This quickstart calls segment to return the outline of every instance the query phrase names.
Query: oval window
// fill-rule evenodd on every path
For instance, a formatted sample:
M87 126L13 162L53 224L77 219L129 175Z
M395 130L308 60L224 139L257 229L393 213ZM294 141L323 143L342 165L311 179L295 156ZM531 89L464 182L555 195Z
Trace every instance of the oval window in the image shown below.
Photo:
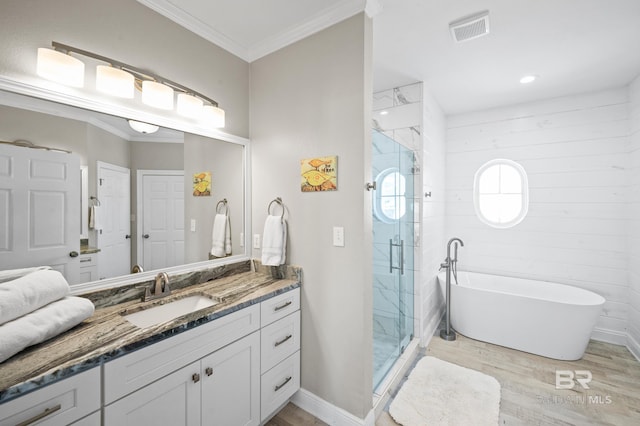
M405 215L406 211L406 199L405 195L406 187L406 178L401 174L397 168L389 168L380 173L376 179L376 185L378 189L376 192L376 201L374 205L376 216L381 220L387 222L397 221Z
M488 162L479 168L475 175L474 184L474 205L476 213L480 220L490 226L498 228L508 228L516 225L522 221L528 212L528 184L526 172L523 167L514 161L503 159L497 159Z

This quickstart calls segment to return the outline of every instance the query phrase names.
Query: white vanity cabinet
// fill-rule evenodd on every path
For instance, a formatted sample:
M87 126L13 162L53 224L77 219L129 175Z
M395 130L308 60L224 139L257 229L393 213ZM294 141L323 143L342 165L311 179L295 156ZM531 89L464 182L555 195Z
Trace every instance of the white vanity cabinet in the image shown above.
M0 426L14 426L19 424L58 425L76 424L81 425L100 425L100 368L97 367L44 387L21 397L0 405Z
M79 283L89 282L92 281L96 281L99 279L98 274L98 262L97 264L98 254L96 253L91 253L89 254L81 254L79 257Z
M106 426L128 424L153 424L182 425L219 424L258 425L259 421L260 340L259 336L260 318L260 305L254 305L227 315L104 364L104 422ZM210 417L232 419L232 423L219 423L210 421ZM238 419L249 419L243 423Z
M115 402L104 409L104 425L169 425L173 426L226 425L250 426L259 424L259 390L256 385L259 380L259 332L255 332L200 360L190 364Z
M262 302L261 309L261 420L265 421L277 412L291 397L300 387L300 289L295 289Z

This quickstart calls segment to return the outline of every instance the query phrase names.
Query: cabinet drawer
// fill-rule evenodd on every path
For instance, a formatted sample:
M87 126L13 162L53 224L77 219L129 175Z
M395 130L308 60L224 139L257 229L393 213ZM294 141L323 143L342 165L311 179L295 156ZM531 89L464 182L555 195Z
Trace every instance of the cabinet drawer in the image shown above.
M206 355L259 329L260 313L260 305L253 305L182 333L149 346L104 364L104 401L108 404L180 368L197 360Z
M80 255L79 258L79 262L80 268L91 267L96 267L97 265L97 258L98 254L96 253L94 254L90 254Z
M263 327L300 309L300 289L296 287L296 289L289 291L262 302L261 305L261 326Z
M31 420L35 423L40 418L39 425L67 425L95 411L100 409L100 368L92 369L55 383L16 399L0 405L0 426L11 426Z
M101 411L97 411L92 414L84 418L73 423L72 426L101 426Z
M261 373L264 373L289 356L300 349L300 310L295 312L261 329Z
M298 351L288 358L264 374L261 379L261 420L265 419L286 402L300 387L300 352Z

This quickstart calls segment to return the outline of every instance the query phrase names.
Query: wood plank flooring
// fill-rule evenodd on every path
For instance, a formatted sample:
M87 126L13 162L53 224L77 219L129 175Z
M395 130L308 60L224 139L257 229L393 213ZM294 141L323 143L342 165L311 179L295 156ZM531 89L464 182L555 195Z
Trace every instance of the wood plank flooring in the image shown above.
M590 342L584 357L577 361L559 361L473 340L460 335L455 342L447 342L437 337L433 338L421 355L431 356L491 375L500 382L502 389L500 412L500 425L570 425L635 426L640 425L640 364L625 347L594 341ZM269 422L270 426L301 426L326 424L290 403ZM577 383L573 389L556 389L556 370L589 370L593 376L587 390ZM376 421L376 426L397 426L388 413L388 405ZM398 391L394 389L392 396Z

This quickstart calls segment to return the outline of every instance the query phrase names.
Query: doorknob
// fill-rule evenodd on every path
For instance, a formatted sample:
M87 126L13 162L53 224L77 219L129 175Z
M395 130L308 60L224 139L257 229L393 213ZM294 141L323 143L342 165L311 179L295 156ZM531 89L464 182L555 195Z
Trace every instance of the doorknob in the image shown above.
M69 254L70 257L74 258L78 256L79 255L77 251L71 251Z
M126 236L125 234L125 239L130 239L131 237L130 233L129 235L128 233Z
M143 238L148 239L150 237L149 234L145 234L144 233Z

